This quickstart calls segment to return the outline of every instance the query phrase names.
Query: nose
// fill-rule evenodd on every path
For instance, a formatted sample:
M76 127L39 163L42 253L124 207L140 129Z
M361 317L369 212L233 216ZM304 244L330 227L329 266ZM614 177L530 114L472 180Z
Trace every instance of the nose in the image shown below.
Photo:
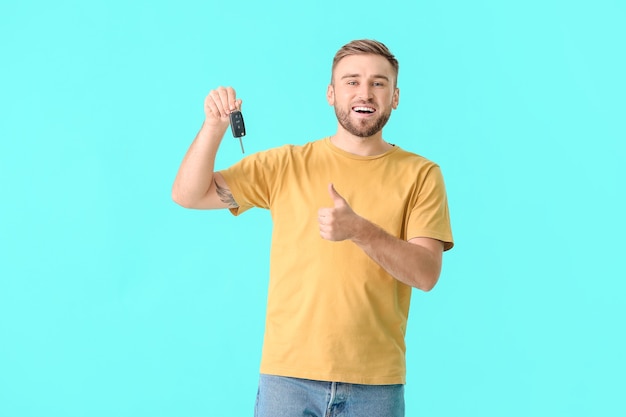
M357 93L357 97L362 100L367 101L369 101L373 96L372 91L372 87L368 83L364 83L359 86L359 89Z

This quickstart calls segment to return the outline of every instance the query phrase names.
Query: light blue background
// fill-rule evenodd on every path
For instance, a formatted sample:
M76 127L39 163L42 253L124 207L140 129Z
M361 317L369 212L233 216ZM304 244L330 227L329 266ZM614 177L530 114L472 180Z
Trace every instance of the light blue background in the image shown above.
M625 4L620 1L418 1L414 2L142 1L99 0L95 1L4 1L0 7L0 193L0 415L9 417L52 416L180 417L252 415L263 329L271 223L268 213L258 210L235 219L226 212L185 211L170 201L170 188L179 163L201 124L204 94L218 85L234 85L243 101L247 127L246 150L250 153L286 143L302 143L333 133L337 122L324 97L334 51L352 39L367 37L384 41L400 60L401 102L384 133L387 140L439 162L448 187L456 247L445 255L443 275L435 291L425 294L415 291L408 334L407 416L626 416L625 274L623 260L626 113ZM238 143L229 136L222 145L217 164L224 168L241 157Z

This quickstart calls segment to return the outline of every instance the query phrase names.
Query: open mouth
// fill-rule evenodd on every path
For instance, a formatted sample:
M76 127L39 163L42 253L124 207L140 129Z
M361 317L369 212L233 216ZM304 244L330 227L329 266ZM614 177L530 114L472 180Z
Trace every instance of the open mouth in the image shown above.
M354 111L361 114L372 114L377 110L373 108L365 106L356 106L351 109Z

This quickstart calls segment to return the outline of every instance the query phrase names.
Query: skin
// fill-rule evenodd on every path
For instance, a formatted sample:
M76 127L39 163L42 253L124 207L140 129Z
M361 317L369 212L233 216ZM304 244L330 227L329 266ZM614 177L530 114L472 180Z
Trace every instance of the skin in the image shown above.
M393 147L383 139L382 128L399 103L399 90L396 86L396 75L390 63L382 56L367 54L344 57L336 66L326 94L329 105L333 106L338 119L337 132L330 138L334 145L348 152L363 156L377 155L388 151ZM442 260L443 242L431 238L417 237L405 241L389 234L378 226L354 212L347 201L329 183L328 191L332 206L318 209L319 230L321 238L331 241L350 240L396 279L408 285L426 291L434 287L440 275ZM204 102L205 120L203 125L184 158L173 185L172 196L174 201L184 207L199 209L233 208L238 207L223 177L214 171L214 163L217 150L228 127L230 111L241 108L242 102L232 87L219 87L208 94ZM361 113L354 110L358 107L370 108L371 113Z
M214 172L214 163L217 151L227 129L229 125L229 113L236 109L241 110L242 100L236 98L236 91L231 87L219 87L210 92L205 99L204 104L205 120L201 128L186 154L182 162L174 182L172 190L172 198L178 204L186 208L203 209L233 208L237 206L226 183L220 174Z
M331 139L335 145L351 153L363 156L369 156L384 153L393 147L384 141L382 135L382 128L389 118L392 111L396 109L399 103L399 89L395 87L396 77L391 64L382 56L368 54L347 56L338 62L333 72L332 82L328 87L326 96L329 104L334 107L338 120L338 126L336 134ZM372 109L374 113L358 113L353 109L358 106L366 107ZM372 130L373 126L379 129Z

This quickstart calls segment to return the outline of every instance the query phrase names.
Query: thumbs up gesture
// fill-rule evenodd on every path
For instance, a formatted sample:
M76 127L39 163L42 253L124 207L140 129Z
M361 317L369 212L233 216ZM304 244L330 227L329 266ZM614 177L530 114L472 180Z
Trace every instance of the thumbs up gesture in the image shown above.
M333 203L333 207L321 208L318 211L318 220L321 237L327 240L334 241L341 241L353 238L358 230L360 217L352 209L346 201L335 189L332 183L328 187L328 191Z

